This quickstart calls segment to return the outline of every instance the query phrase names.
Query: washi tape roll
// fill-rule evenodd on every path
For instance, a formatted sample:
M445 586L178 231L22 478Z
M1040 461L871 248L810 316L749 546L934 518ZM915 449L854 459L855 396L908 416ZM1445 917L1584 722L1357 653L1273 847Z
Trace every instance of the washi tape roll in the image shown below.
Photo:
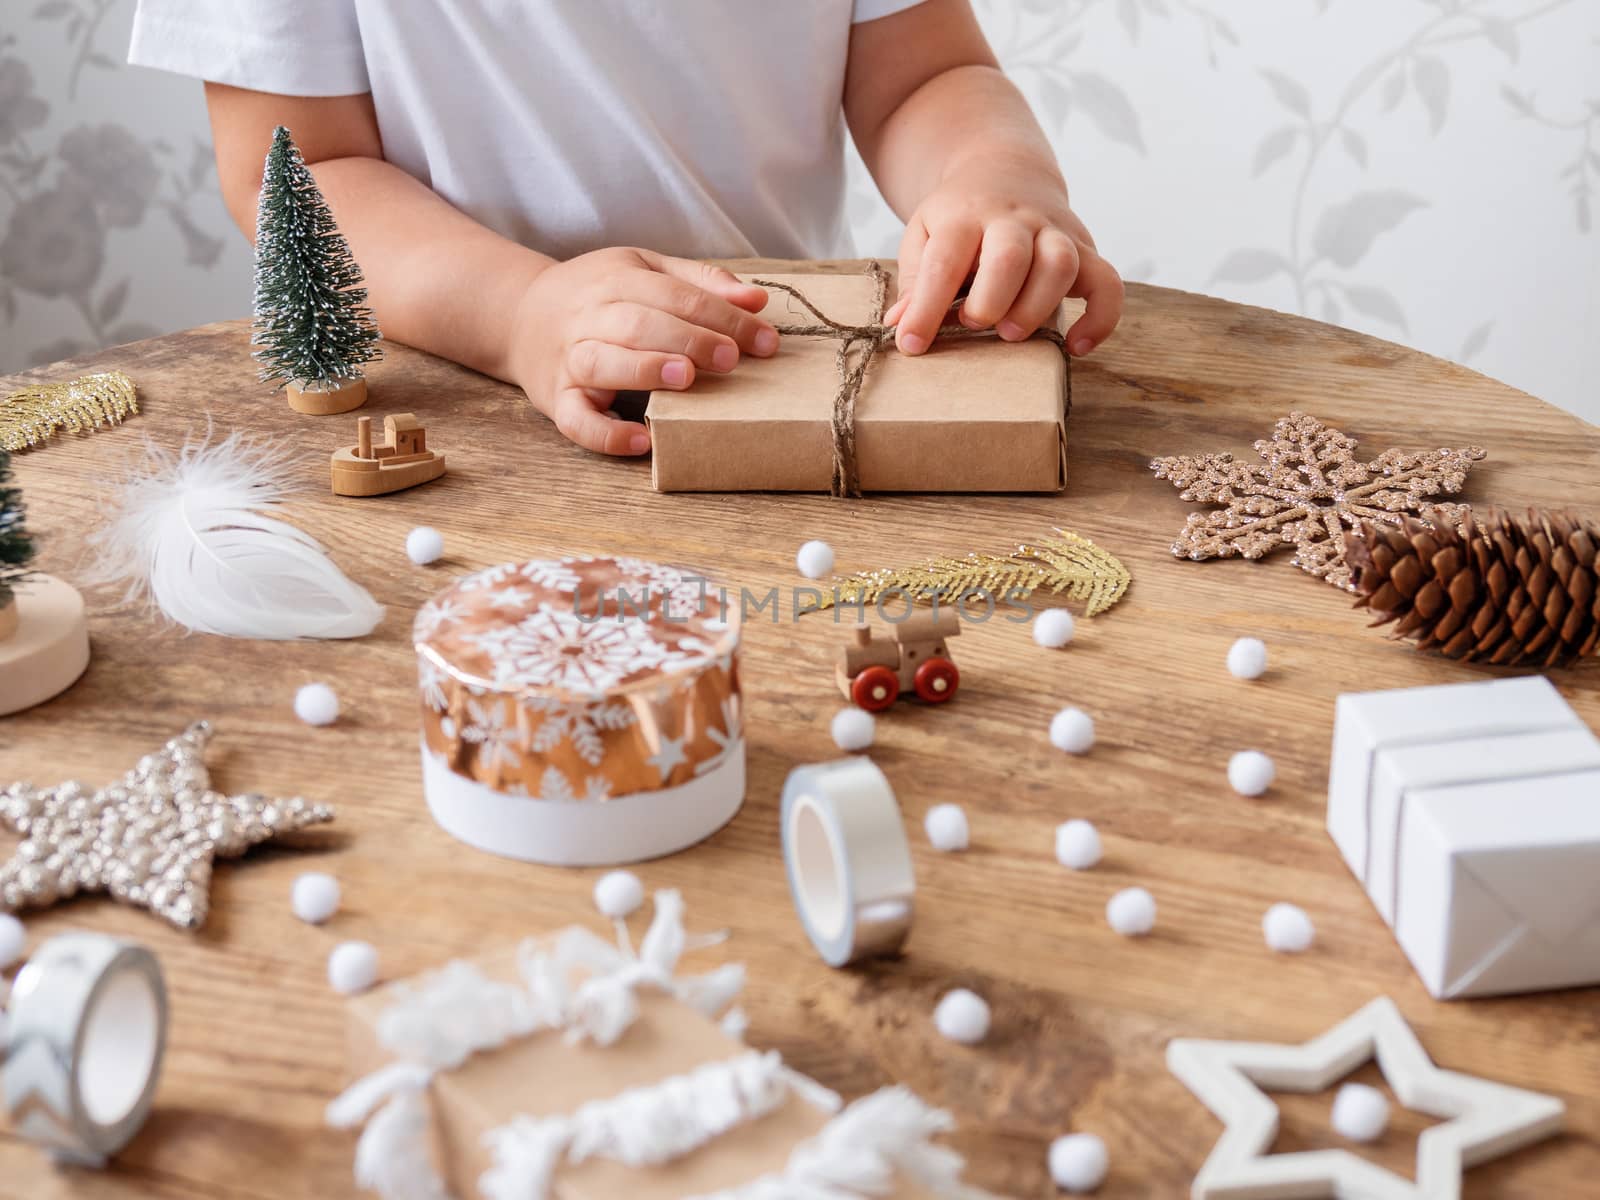
M909 934L913 916L915 883L911 856L898 805L888 780L868 758L856 757L793 769L785 781L781 816L783 845L791 892L805 932L825 961L835 967L899 951Z
M18 974L8 1006L9 1038L0 1085L13 1130L43 1147L59 1161L97 1167L128 1144L143 1125L151 1108L165 1048L168 1008L163 977L156 957L145 948L96 933L61 934L42 945Z

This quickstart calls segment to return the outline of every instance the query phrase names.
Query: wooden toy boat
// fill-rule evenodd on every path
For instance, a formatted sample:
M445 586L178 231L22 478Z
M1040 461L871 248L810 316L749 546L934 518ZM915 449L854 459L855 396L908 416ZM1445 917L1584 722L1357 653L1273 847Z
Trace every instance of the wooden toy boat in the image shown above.
M425 430L411 413L390 415L384 419L385 442L373 444L371 417L358 417L358 444L333 452L330 463L332 489L335 494L347 496L376 496L410 488L442 476L446 469L444 456L427 449Z

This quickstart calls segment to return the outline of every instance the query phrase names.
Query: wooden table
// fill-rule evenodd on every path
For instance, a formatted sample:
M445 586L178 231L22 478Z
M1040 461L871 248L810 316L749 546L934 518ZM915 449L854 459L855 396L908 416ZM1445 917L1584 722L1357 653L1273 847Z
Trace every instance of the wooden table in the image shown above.
M291 449L306 490L290 513L389 608L380 630L362 641L287 645L185 635L103 593L92 596L93 663L85 679L54 703L0 722L0 778L109 780L200 715L218 726L211 760L219 787L311 796L340 806L336 832L218 868L210 924L193 936L100 898L28 917L32 939L80 926L138 937L161 954L173 994L172 1044L155 1116L109 1173L55 1172L30 1145L0 1136L0 1193L7 1197L297 1198L350 1195L351 1138L321 1128L322 1106L345 1084L343 1007L323 977L327 951L347 937L375 942L390 978L572 921L594 920L591 871L546 870L477 854L441 833L423 809L415 750L415 674L408 634L414 609L461 571L524 557L613 550L697 566L755 590L796 585L793 552L806 537L831 541L843 570L1008 545L1061 524L1118 553L1135 577L1129 596L1057 653L1038 649L1024 627L995 620L960 637L963 695L944 711L902 705L880 720L874 756L895 784L912 837L920 890L916 931L905 959L845 973L824 968L802 936L783 879L776 819L780 783L794 765L837 757L827 724L840 705L830 663L843 635L825 616L749 626L744 656L751 752L748 801L738 820L702 847L640 868L647 886L683 888L693 928L730 927L729 954L749 963L750 1040L852 1096L897 1079L957 1113L974 1180L1009 1196L1052 1196L1044 1163L1049 1140L1068 1129L1101 1133L1114 1163L1103 1197L1183 1197L1219 1126L1163 1066L1164 1043L1178 1035L1297 1041L1315 1035L1381 993L1394 997L1441 1065L1560 1095L1570 1104L1569 1134L1469 1173L1468 1196L1543 1200L1594 1195L1600 1175L1600 993L1589 991L1453 1004L1432 1002L1323 830L1333 700L1339 692L1484 678L1491 673L1419 656L1370 629L1344 596L1286 561L1190 563L1168 553L1189 507L1145 465L1153 454L1248 448L1284 412L1304 409L1360 437L1366 451L1480 443L1490 450L1465 495L1512 506L1591 497L1600 468L1600 431L1476 373L1349 331L1175 291L1133 286L1122 331L1078 371L1066 494L1040 497L897 496L847 502L809 495L656 495L644 461L603 461L568 444L515 391L398 347L373 372L373 413L414 410L452 467L443 481L385 499L342 500L327 493L327 453L353 434L354 417L303 418L254 382L242 322L209 326L35 373L60 379L88 366L124 368L139 381L145 412L119 430L59 441L16 458L46 570L73 576L107 490L144 436L171 447L207 427L264 433ZM976 989L994 1007L994 1033L977 1049L941 1042L930 1028L935 999L955 985ZM1262 944L1261 913L1278 899L1301 903L1317 921L1318 945L1302 957L1275 957ZM287 905L291 880L314 867L340 876L345 909L323 929L296 922ZM1133 883L1150 888L1161 906L1154 936L1128 941L1105 926L1106 898ZM1053 827L1070 816L1095 821L1108 849L1099 869L1070 873L1053 859ZM920 828L927 808L944 800L966 806L974 841L967 854L932 853ZM1280 780L1258 801L1235 796L1223 775L1230 754L1251 746L1274 755ZM1055 752L1044 734L1051 713L1071 702L1096 717L1099 744L1083 759ZM294 689L312 679L336 684L346 713L332 728L307 729L290 712ZM1286 1100L1282 1149L1329 1144L1326 1097ZM1241 634L1268 641L1273 669L1255 684L1231 679L1222 660ZM405 532L425 522L444 531L447 561L418 569L403 554ZM1590 722L1600 726L1600 671L1560 673L1556 682ZM1404 1169L1423 1119L1402 1115L1373 1154Z

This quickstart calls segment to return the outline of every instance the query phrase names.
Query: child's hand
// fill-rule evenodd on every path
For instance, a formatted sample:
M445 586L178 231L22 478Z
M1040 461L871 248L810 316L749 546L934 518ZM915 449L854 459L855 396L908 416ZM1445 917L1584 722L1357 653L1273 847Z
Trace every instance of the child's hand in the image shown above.
M608 411L619 390L684 389L700 369L726 374L737 365L742 351L764 357L775 353L779 337L770 324L752 315L766 306L766 290L743 282L722 268L636 249L614 248L592 252L544 269L527 289L515 320L510 359L515 380L567 438L589 449L613 455L639 455L649 450L650 438L642 425L613 418Z
M974 329L994 328L1007 341L1024 340L1047 321L1064 295L1086 299L1087 309L1067 334L1067 346L1073 355L1087 355L1116 328L1123 308L1123 283L1114 268L1097 254L1091 235L1070 208L1061 178L1029 161L1006 162L990 157L952 173L924 200L908 222L899 257L899 297L884 316L887 324L898 324L897 345L904 353L919 354L928 348L964 281L973 281L959 312L960 323Z

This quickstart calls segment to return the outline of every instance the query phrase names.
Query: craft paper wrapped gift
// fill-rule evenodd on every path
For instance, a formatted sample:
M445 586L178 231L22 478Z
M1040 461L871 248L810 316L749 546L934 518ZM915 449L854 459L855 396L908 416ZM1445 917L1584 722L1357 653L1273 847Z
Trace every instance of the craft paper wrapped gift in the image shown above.
M898 1087L861 1101L889 1119L865 1122L835 1113L839 1098L783 1066L777 1054L753 1051L709 1016L731 1001L744 977L736 965L694 977L675 973L683 939L676 893L660 893L656 921L636 960L578 927L477 964L464 963L357 998L350 1005L353 1064L362 1078L328 1110L332 1124L366 1127L356 1154L358 1180L387 1198L427 1195L427 1175L436 1167L454 1197L529 1200L721 1200L824 1193L800 1188L739 1192L762 1177L783 1176L800 1146L815 1148L808 1161L838 1187L826 1195L911 1200L957 1195L961 1159L927 1138L950 1127L948 1119ZM736 1093L709 1084L734 1062L746 1082ZM887 1167L884 1189L851 1186L856 1176Z
M543 863L573 865L633 862L670 853L708 837L736 814L744 794L745 749L741 733L737 627L717 618L714 596L700 576L633 559L575 558L502 565L468 576L424 606L414 628L421 689L423 779L428 806L444 829L482 850Z
M1447 999L1600 983L1600 743L1545 678L1533 678L1347 695L1338 698L1328 813L1329 831L1432 994Z
M872 355L856 404L853 423L855 463L861 491L998 492L1055 492L1065 485L1065 424L1070 366L1058 345L1041 337L1014 344L991 337L941 338L922 356L902 356L890 342ZM840 380L840 337L787 334L770 360L746 356L729 376L702 372L686 392L654 391L646 414L653 439L653 480L658 491L829 491L834 472L832 417ZM847 325L873 323L876 287L871 275L762 275L799 289L823 315ZM816 323L792 296L773 288L762 316L781 327Z

